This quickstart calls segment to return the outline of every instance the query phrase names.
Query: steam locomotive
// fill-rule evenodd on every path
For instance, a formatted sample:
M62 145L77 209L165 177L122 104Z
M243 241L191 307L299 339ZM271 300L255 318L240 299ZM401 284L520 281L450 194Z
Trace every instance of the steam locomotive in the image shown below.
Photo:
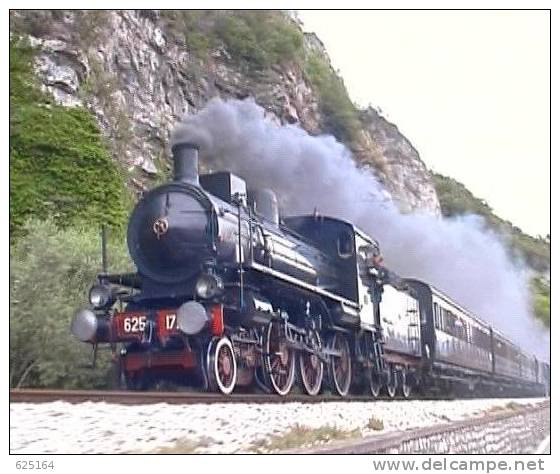
M178 382L197 383L208 390L229 394L237 387L257 388L285 396L296 386L313 397L325 389L344 397L352 391L365 391L375 398L383 391L391 397L432 390L446 392L459 389L478 394L541 395L549 390L550 366L525 353L490 326L428 284L420 281L400 278L383 266L378 243L349 222L317 214L281 218L276 197L271 190L248 189L244 180L227 171L198 176L198 146L188 143L173 145L174 179L146 193L138 202L129 220L127 243L138 272L121 274L100 273L89 293L90 307L79 309L72 320L71 331L79 340L93 344L94 354L99 343L109 344L123 384L130 389L144 389L157 379L170 378Z

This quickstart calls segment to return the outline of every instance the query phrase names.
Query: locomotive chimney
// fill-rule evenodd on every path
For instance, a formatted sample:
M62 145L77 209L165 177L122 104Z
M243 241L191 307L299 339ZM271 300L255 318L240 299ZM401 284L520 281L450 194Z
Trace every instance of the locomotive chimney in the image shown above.
M191 143L179 143L172 146L172 150L174 165L174 180L199 186L198 163L198 146Z

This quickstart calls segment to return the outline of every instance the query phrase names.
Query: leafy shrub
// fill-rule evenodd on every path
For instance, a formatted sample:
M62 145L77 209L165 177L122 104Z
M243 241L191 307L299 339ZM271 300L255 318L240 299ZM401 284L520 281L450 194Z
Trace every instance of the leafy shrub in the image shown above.
M340 140L347 143L357 140L361 127L359 116L359 112L350 99L343 81L332 69L325 61L323 57L317 54L312 54L307 60L305 66L305 72L306 76L318 94L321 111L324 116L326 130Z
M486 202L476 197L462 184L453 179L436 173L432 173L432 177L440 203L443 216L451 216L469 213L478 214L490 220L494 217L491 209Z
M40 38L55 38L64 36L65 40L82 49L86 49L96 46L103 41L110 14L108 11L98 10L10 10L10 32L19 35L30 35ZM68 20L74 23L70 30L67 25Z
M100 239L97 230L87 225L60 230L53 220L43 221L32 220L25 225L25 234L10 249L10 386L63 387L68 388L108 386L111 380L110 373L109 352L100 350L97 369L93 370L81 367L90 360L90 348L73 337L69 332L70 321L75 311L87 302L87 291L93 282L97 272L101 270ZM113 235L113 239L108 239L109 268L114 271L127 271L131 266L122 237Z
M110 13L108 11L98 10L74 10L74 25L73 40L82 49L86 50L103 42L106 34L106 29L109 22Z
M10 32L23 35L28 34L37 37L44 37L52 34L56 22L61 20L62 10L10 10L9 21Z
M303 36L300 30L288 20L282 12L274 11L229 11L219 16L216 25L216 34L223 42L227 50L233 58L239 61L248 63L259 68L263 68L286 61L300 59L303 54Z
M534 277L531 282L532 286L533 304L533 310L535 315L542 323L545 327L550 328L550 282L542 278Z
M207 54L210 49L215 46L216 40L213 30L215 19L215 12L208 10L165 10L160 13L166 26L167 32L177 41L197 56L202 57Z
M81 107L67 108L55 104L50 96L40 91L33 76L32 63L33 52L29 45L14 39L10 43L10 231L12 238L20 234L23 223L31 216L41 217L52 216L60 227L86 218L91 224L104 223L117 227L125 222L124 204L126 200L122 172L111 158L103 142L94 118L89 111Z
M291 23L284 13L277 11L245 11L241 10L229 11L190 10L186 11L165 11L161 13L169 33L181 44L184 40L185 47L199 57L206 55L210 49L222 44L234 61L237 61L240 65L254 69L262 69L284 61L297 60L303 58L303 35L297 26Z

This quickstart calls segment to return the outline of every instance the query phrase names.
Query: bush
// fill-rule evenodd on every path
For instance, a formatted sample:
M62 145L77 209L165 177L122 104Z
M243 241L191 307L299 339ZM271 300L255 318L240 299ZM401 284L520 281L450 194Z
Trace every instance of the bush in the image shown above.
M213 27L215 20L215 12L208 10L165 10L160 13L166 26L167 32L177 42L184 45L187 49L198 57L202 57L207 54L210 49L215 46L215 35L213 32Z
M296 25L291 23L284 13L277 11L245 11L241 10L227 11L191 10L187 11L163 11L162 15L169 34L197 56L202 57L207 54L210 49L222 44L234 61L247 68L256 69L262 69L285 61L298 60L303 57L303 34Z
M532 279L533 311L535 315L541 322L544 326L550 329L550 282L542 278L536 277Z
M323 57L317 54L313 54L307 60L305 66L305 75L312 85L318 94L320 108L324 118L326 131L332 134L341 141L347 143L356 141L362 127L359 118L359 112L350 99L344 84L342 80L325 61Z
M490 220L494 217L491 209L487 203L476 197L462 184L453 179L436 173L432 173L432 177L440 203L443 216L453 216L463 214L472 213L480 215Z
M35 82L32 67L33 50L22 41L12 40L10 44L10 231L12 238L19 236L23 223L32 216L39 217L52 216L58 225L63 227L84 219L93 224L105 223L115 227L122 226L125 220L125 195L122 172L110 156L103 142L94 118L89 111L81 107L67 108L55 104L50 96L41 92Z
M216 34L223 42L227 50L231 55L233 59L250 64L259 68L263 68L286 61L302 59L303 53L303 35L297 26L291 23L282 12L274 11L231 11L219 16L216 25Z
M25 233L10 250L10 387L19 386L79 388L107 387L111 381L109 351L100 351L97 369L93 371L82 366L90 361L91 347L77 340L70 334L69 327L74 311L87 302L87 292L94 280L96 273L101 270L100 240L98 230L91 226L72 227L60 230L52 220L44 221L32 220L25 225ZM112 271L127 271L132 267L126 251L123 239L113 235L108 244L109 263Z

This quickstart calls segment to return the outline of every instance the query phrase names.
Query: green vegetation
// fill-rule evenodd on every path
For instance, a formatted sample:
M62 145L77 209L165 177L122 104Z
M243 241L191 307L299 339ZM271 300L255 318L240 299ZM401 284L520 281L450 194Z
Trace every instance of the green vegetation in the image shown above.
M87 78L81 85L80 90L80 94L85 100L89 97L95 97L102 109L109 126L106 135L106 143L116 160L126 153L127 146L134 138L132 130L132 125L125 109L119 101L115 99L115 94L119 92L119 86L117 78L113 75L107 73L104 68L102 63L94 56L88 54L88 61L90 66L90 70Z
M384 429L384 421L375 417L370 417L367 424L366 423L366 428L376 431L380 431Z
M488 227L505 237L509 245L510 252L514 255L521 256L528 265L537 272L543 273L550 272L550 236L536 238L523 233L519 228L495 215L487 203L476 197L462 184L451 178L432 173L433 179L444 216L453 216L471 213L480 215L484 218ZM545 327L550 328L550 284L545 278L535 277L530 281L530 289L532 294L533 310L534 315Z
M21 11L10 10L9 20L10 24L10 32L21 36L30 35L40 38L47 38L64 33L65 40L84 50L98 44L102 41L108 22L109 12L101 10L28 10ZM74 26L70 32L60 28L61 24L65 23L69 18L73 18Z
M542 238L536 238L525 234L517 227L495 215L493 211L486 202L476 197L462 184L453 179L436 173L431 173L444 216L453 216L471 213L480 215L484 218L489 228L505 236L509 242L511 251L524 259L530 267L540 272L547 272L550 268L550 242L548 237Z
M31 217L52 216L58 226L64 227L80 221L86 221L93 227L102 223L119 228L125 221L125 204L127 200L124 192L122 172L111 158L103 141L93 116L88 110L82 107L67 108L56 104L50 96L40 91L35 82L32 69L33 50L22 41L12 40L10 44L10 232L12 240L19 236L26 220Z
M327 425L316 428L296 424L284 433L255 441L249 449L254 452L263 452L281 450L287 450L300 447L306 445L324 442L328 442L333 440L357 437L361 436L360 429L350 430L344 430L332 425Z
M551 306L550 299L550 282L543 278L534 277L531 282L533 293L533 310L535 315L542 323L545 327L550 328L550 310Z
M501 412L509 410L517 410L524 407L520 404L516 402L508 402L507 404L503 405L497 405L493 406L486 410L486 413L494 413Z
M70 334L69 327L73 314L87 299L87 291L94 280L95 274L101 269L100 240L96 227L86 224L61 230L53 220L43 221L32 220L26 224L24 234L10 249L10 386L57 387L71 388L106 387L110 384L110 352L100 349L96 371L84 367L90 360L90 348L85 344L79 342ZM109 239L108 251L110 270L126 271L132 267L122 238L111 234L115 240Z
M237 10L231 11L188 10L190 11L167 11L161 12L168 29L177 41L185 44L186 48L199 57L204 57L212 49L222 45L234 61L248 69L262 69L287 61L300 60L303 56L303 35L297 26L290 21L283 12L266 10L252 11Z
M209 437L202 437L202 438L195 440L188 438L181 438L175 441L173 445L162 447L151 452L154 454L193 454L197 453L199 448L205 448L210 446L216 441ZM140 452L135 454L141 454Z
M478 214L484 217L491 225L498 226L501 221L493 213L491 208L482 200L476 197L462 184L451 178L436 173L432 173L432 178L434 182L441 207L444 216L452 216L470 213Z
M233 59L250 64L259 68L263 68L286 61L302 59L303 55L303 36L300 30L288 20L282 12L274 11L233 11L218 17L216 24L216 34L223 42L227 50Z
M113 227L110 257L114 269L125 270L131 266L123 242L123 229L126 218L126 208L132 199L124 190L124 177L107 150L92 114L83 107L68 108L57 105L49 95L41 91L36 83L32 67L34 50L24 41L13 39L10 43L10 359L10 386L66 387L107 387L111 380L108 351L101 351L98 358L98 367L95 371L82 367L91 359L88 346L75 341L68 330L72 314L87 300L87 292L101 266L98 229L101 223Z
M216 46L216 37L213 31L215 12L211 10L162 10L161 15L166 25L166 31L172 35L174 40L184 46L198 57L203 57L208 54L210 50Z
M347 143L357 140L361 127L358 110L350 99L343 81L332 69L323 57L318 54L312 54L307 59L305 65L305 72L306 76L318 94L321 111L325 118L325 126L328 132L332 134L340 140Z
M505 405L505 407L506 409L511 410L518 410L525 407L521 404L513 401L509 402Z

